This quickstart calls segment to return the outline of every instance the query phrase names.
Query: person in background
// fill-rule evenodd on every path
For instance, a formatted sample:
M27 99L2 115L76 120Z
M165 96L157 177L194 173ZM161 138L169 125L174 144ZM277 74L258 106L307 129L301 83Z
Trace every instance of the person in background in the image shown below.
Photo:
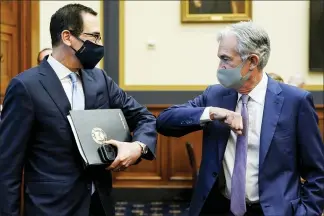
M267 72L268 76L277 81L280 82L284 83L284 81L282 77L277 74L273 73L268 73Z
M289 79L287 83L287 84L298 87L299 88L303 88L305 84L304 77L299 73L295 73L297 74L292 75Z
M52 49L50 48L45 48L41 50L38 54L37 61L38 65L41 63L44 58L52 53Z
M238 22L221 31L218 39L219 43L218 54L220 61L217 73L217 77L220 84L210 86L200 95L184 104L171 106L160 114L157 119L157 131L166 136L180 137L194 131L203 130L203 136L202 159L197 183L190 206L189 216L205 215L266 216L316 216L321 215L324 205L324 146L318 125L318 118L310 92L276 81L266 75L263 69L267 64L270 54L270 40L266 31L252 22ZM307 180L301 185L300 176Z
M4 99L0 129L0 215L19 216L22 170L24 166L24 215L39 216L114 216L114 206L111 195L112 185L112 171L119 172L138 162L142 158L150 160L155 159L155 148L157 137L155 117L143 106L125 92L102 70L95 67L104 55L104 49L102 45L99 21L97 14L93 9L79 4L68 4L57 11L52 15L50 23L50 30L53 52L42 61L40 65L21 73L12 79L7 89ZM71 109L75 110L102 109L121 109L127 121L129 128L133 133L132 142L122 142L111 140L106 143L114 145L118 148L118 153L114 162L108 167L96 167L84 170L84 164L79 152L70 126L67 117Z

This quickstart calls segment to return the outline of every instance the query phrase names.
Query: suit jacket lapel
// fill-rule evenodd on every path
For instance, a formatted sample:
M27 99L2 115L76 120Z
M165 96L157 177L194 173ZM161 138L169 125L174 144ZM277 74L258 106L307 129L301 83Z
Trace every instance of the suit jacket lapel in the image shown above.
M81 70L81 75L82 79L83 87L85 98L85 109L93 109L97 108L95 106L97 90L97 86L95 81L91 75L93 75L93 72L90 70Z
M228 90L226 94L224 95L223 95L220 107L226 109L233 111L235 111L235 107L236 109L238 95L236 91L232 90ZM218 159L222 160L223 158L226 147L230 133L230 129L228 126L224 125L221 124L223 123L218 123L222 126L219 126L224 129L223 135L221 136L219 136L219 152L218 150L219 155Z
M262 122L260 142L260 144L259 165L260 169L265 159L274 135L279 118L284 100L283 96L278 96L281 91L279 84L270 78L268 80L268 86L265 99L264 109Z
M41 64L39 68L40 68L39 75L39 80L42 85L54 102L65 119L68 114L68 113L71 109L71 106L61 83L61 82L52 68L45 59Z

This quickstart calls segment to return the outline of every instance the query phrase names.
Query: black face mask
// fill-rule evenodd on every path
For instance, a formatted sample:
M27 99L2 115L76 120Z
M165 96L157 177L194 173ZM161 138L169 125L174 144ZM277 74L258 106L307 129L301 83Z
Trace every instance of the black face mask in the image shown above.
M83 43L82 47L78 50L77 51L73 48L71 47L75 52L76 57L78 58L84 69L93 69L103 57L104 55L104 47L87 40L85 41L78 39L83 42Z

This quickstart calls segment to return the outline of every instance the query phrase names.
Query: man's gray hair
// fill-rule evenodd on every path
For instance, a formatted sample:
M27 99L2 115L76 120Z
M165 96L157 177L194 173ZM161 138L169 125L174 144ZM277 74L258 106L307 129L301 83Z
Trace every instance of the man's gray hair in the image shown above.
M221 31L218 36L218 42L222 41L222 38L228 35L235 35L237 39L238 44L236 50L239 54L243 61L251 54L256 54L259 58L259 63L258 68L263 69L266 65L268 61L270 54L270 40L268 35L265 30L257 25L251 21L247 21L245 22L241 22L233 24Z

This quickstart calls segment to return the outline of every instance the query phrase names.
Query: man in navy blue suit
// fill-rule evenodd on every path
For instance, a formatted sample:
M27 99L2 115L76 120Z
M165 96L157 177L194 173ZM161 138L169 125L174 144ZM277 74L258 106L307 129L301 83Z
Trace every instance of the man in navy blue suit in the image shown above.
M156 132L156 119L149 111L121 89L117 85L105 72L95 67L104 55L104 49L101 43L100 28L97 13L90 8L77 4L70 4L61 8L51 17L50 30L53 50L52 55L47 56L39 66L30 69L13 78L7 89L1 114L0 133L0 216L19 216L20 192L22 173L24 167L24 193L25 215L36 216L109 216L114 215L114 207L110 194L112 185L111 170L122 171L143 158L151 160L155 158ZM130 129L133 133L133 142L128 143L112 140L108 142L118 147L118 154L116 159L110 167L85 170L66 116L71 109L108 109L117 108L122 109Z
M157 119L157 129L162 135L179 137L194 131L203 130L202 158L199 175L189 211L189 216L208 215L230 215L241 216L245 215L288 216L319 216L324 208L324 146L318 126L318 119L310 93L292 86L277 82L267 76L263 69L267 64L270 53L270 41L266 32L252 22L241 22L232 25L222 31L219 36L219 45L218 56L220 61L217 73L217 77L221 85L211 85L202 94L182 105L175 105L162 112ZM303 185L300 181L300 177L307 179Z

